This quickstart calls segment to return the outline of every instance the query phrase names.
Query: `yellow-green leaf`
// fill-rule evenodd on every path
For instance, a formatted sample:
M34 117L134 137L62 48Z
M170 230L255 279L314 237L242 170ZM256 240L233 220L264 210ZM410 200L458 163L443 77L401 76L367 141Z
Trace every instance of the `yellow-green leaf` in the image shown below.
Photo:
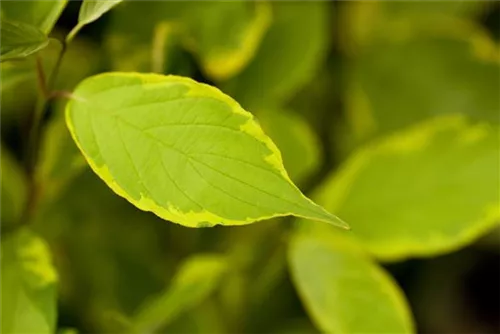
M132 325L137 332L152 332L159 328L168 324L178 316L183 313L196 306L210 295L218 285L222 276L227 268L227 263L221 256L205 254L203 255L193 256L183 263L176 274L171 284L167 289L139 308L135 315L131 319Z
M104 1L100 0L84 0L82 4L79 12L78 23L68 35L66 40L70 42L82 27L97 20L104 14L109 11L123 0L108 0Z
M428 256L451 251L469 243L496 226L500 219L500 195L498 188L500 181L500 156L498 127L483 123L473 123L462 116L443 116L402 131L357 151L321 188L316 199L327 208L335 211L349 222L353 229L351 234L371 253L385 260L393 260L414 256Z
M66 111L67 123L74 139L94 171L119 195L125 198L142 210L151 211L163 218L190 227L212 226L216 224L239 225L278 216L294 215L327 222L345 227L345 223L307 199L290 180L283 166L280 153L274 144L263 132L251 114L241 108L235 101L215 88L183 77L148 74L107 73L86 79L76 89Z
M294 284L298 291L302 301L313 321L322 332L343 334L374 333L410 333L414 332L410 311L400 289L387 273L369 258L355 245L338 233L315 232L300 232L292 238L289 248L289 264Z
M2 333L15 334L36 333L45 334L54 333L56 322L56 290L57 274L52 264L48 248L44 241L28 230L23 229L8 236L2 235L1 252L1 263L2 275L1 286L2 290L1 299L2 303L1 316L1 327Z

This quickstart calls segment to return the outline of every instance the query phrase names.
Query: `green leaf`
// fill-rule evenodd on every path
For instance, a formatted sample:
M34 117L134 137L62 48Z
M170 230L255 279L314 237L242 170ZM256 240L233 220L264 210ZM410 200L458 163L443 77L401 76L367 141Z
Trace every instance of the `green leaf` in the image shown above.
M397 285L385 271L373 262L353 244L343 237L340 232L336 233L297 234L293 237L289 246L289 264L293 281L305 306L313 321L322 332L331 333L410 333L414 332L410 312L402 293Z
M407 41L398 43L381 43L368 48L351 63L347 94L347 112L354 132L359 139L363 140L377 134L389 133L404 127L437 115L462 113L476 119L499 123L500 101L497 97L500 86L498 75L500 68L500 62L490 60L495 55L487 56L490 52L487 43L485 49L477 48L470 42L447 38L413 38ZM485 59L479 58L482 53Z
M66 39L68 42L72 40L82 27L97 20L104 14L109 11L123 0L108 0L104 1L100 0L84 0L82 4L79 12L78 23L68 35Z
M500 182L498 128L484 123L473 124L462 116L444 116L400 132L359 150L320 188L317 200L349 221L353 229L352 235L371 253L385 260L395 260L413 256L429 256L451 251L470 243L497 225L500 217L500 195L497 188Z
M271 22L271 7L269 3L262 1L257 2L233 1L231 2L210 2L200 3L192 2L180 23L183 35L189 47L199 58L203 69L210 77L220 80L226 80L241 71L253 57L257 50L265 33Z
M37 27L46 35L50 33L59 17L67 4L67 0L32 0L28 1L6 1L2 2L1 10L6 19L17 21Z
M24 208L27 194L27 181L21 168L3 145L2 144L1 151L1 221L2 227L18 222Z
M1 251L1 262L2 276L1 285L2 291L1 300L3 306L1 310L2 319L1 324L2 333L17 333L21 334L28 333L54 333L56 321L56 289L57 273L52 265L48 248L44 241L28 230L24 229L8 236L2 236Z
M253 109L269 105L279 105L285 102L305 84L312 79L326 56L328 46L329 26L328 8L329 4L325 2L273 2L273 22L265 36L254 58L240 74L228 82L224 90L237 99L244 107Z
M253 57L271 21L271 5L266 2L233 1L227 2L173 2L152 2L145 6L140 3L129 2L120 7L113 15L107 34L108 47L115 67L120 70L152 70L163 73L157 66L150 66L151 59L160 57L168 65L170 71L179 71L179 66L185 67L186 59L177 59L181 45L195 56L204 72L209 76L218 80L225 80L241 71ZM151 19L131 26L129 22L140 15ZM171 66L173 61L177 66Z
M319 139L315 133L304 119L299 115L289 110L266 110L266 112L259 113L259 120L264 130L276 144L282 153L284 165L292 180L296 182L300 182L304 180L318 169L321 161L321 157L319 147Z
M289 179L283 167L279 151L254 120L251 114L244 110L232 99L215 88L183 77L145 74L107 73L89 78L80 84L75 91L66 111L67 123L74 139L92 168L115 192L143 210L150 211L163 218L190 227L212 226L216 224L239 225L278 216L294 215L327 222L346 227L343 222L306 198Z
M168 324L178 316L196 306L210 295L214 291L226 269L227 265L225 259L217 255L205 254L191 257L182 264L172 281L170 287L148 302L141 306L132 319L134 329L138 332L152 332L159 328Z
M1 21L1 32L0 61L25 57L38 51L48 45L48 39L44 33L36 27L20 22L12 21L2 18Z

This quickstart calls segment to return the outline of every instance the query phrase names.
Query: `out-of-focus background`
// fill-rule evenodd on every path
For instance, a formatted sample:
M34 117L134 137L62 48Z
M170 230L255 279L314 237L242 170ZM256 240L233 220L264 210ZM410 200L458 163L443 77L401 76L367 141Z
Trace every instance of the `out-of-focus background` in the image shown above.
M352 226L352 235L396 280L408 299L419 333L500 333L500 232L498 228L500 85L500 3L496 1L442 1L244 2L208 2L126 1L83 29L67 50L56 86L69 92L84 77L106 71L137 71L184 75L219 87L256 116L263 128L281 149L286 169L299 187ZM223 254L226 268L221 275L202 272L213 287L211 293L190 303L185 291L172 298L169 305L184 305L181 310L163 309L160 333L318 333L294 287L287 263L287 238L295 223L294 219L274 219L242 227L184 228L138 210L107 188L89 169L69 137L63 119L64 100L53 102L45 120L46 128L37 177L43 181L43 202L32 228L47 241L58 273L58 328L71 328L83 333L120 332L137 309L166 289L182 263L197 253ZM8 158L14 164L22 159L30 117L36 101L36 77L30 63L2 63L1 117L2 160ZM69 1L52 34L63 37L76 25L80 1ZM2 228L12 227L20 210L14 199L2 197ZM2 161L2 190L20 186ZM59 46L54 43L40 53L45 67L51 67ZM189 38L177 34L180 25Z

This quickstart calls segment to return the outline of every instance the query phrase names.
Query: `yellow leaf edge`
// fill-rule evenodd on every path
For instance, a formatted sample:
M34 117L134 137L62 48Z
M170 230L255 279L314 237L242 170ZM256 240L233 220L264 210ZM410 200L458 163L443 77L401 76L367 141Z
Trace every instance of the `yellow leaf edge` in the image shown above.
M107 72L90 77L82 81L75 90L86 82L99 77L116 76L139 78L143 83L174 82L185 84L191 89L185 96L211 97L230 105L232 112L243 115L247 118L247 122L239 129L263 143L272 153L264 159L268 164L277 170L286 181L290 183L306 202L318 211L317 216L305 216L290 212L277 214L255 218L248 218L241 220L228 219L205 210L200 212L182 212L171 204L166 208L159 205L151 199L143 196L138 201L127 194L114 179L106 165L98 166L85 152L78 141L70 116L72 104L76 101L86 100L74 93L72 97L66 106L65 115L67 126L74 141L92 170L118 195L122 197L141 210L151 212L163 219L188 227L212 227L216 225L246 225L254 222L278 217L293 216L329 223L346 229L350 229L347 224L305 196L291 180L284 168L280 151L268 136L267 137L255 120L252 114L246 111L234 100L215 87L201 83L189 78L173 75L164 75L149 73L119 72Z
M326 249L336 253L349 253L359 258L360 261L365 261L371 268L371 273L375 280L383 284L379 284L392 302L397 313L407 329L407 333L415 333L415 324L410 307L403 291L392 276L383 268L376 263L360 244L340 233L325 233L319 234L310 230L306 231L299 228L292 234L288 242L288 253L287 251L288 265L290 268L292 281L300 298L316 326L323 331L328 332L332 329L324 324L332 320L314 314L309 306L310 301L305 292L301 289L296 276L292 267L293 249L297 248L297 244L304 241L321 244ZM341 325L337 324L334 333L343 333L347 332Z
M453 130L460 134L459 138L463 144L471 143L494 131L494 126L486 122L482 122L472 125L467 117L461 114L439 116L409 127L379 140L371 144L366 145L353 154L339 169L328 177L320 188L315 192L318 196L312 196L315 200L331 210L338 210L345 199L350 185L354 180L359 172L367 165L373 155L381 151L405 154L423 148L438 131ZM429 243L423 243L418 240L406 240L396 243L379 242L379 243L356 239L367 251L381 261L386 262L394 262L416 257L430 257L453 252L473 242L500 224L500 202L486 204L483 216L470 223L468 228L463 230L460 234L449 237L436 234L431 237ZM331 187L329 191L325 189Z

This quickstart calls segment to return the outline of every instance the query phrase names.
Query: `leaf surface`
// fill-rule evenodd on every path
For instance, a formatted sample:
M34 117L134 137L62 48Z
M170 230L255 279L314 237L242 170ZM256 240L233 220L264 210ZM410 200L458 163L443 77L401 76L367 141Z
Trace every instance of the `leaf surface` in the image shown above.
M327 2L273 2L273 21L263 39L255 56L245 69L235 77L228 81L224 89L239 101L246 108L254 108L272 105L280 105L285 102L304 85L313 78L325 58L328 47L328 26L329 20Z
M32 0L28 1L6 1L2 2L1 10L3 15L8 19L25 23L37 27L45 34L49 34L53 28L57 20L67 4L67 0Z
M81 83L74 92L74 98L68 105L66 113L67 123L73 137L92 168L116 193L125 198L142 210L151 211L163 218L190 227L212 226L216 224L239 225L278 216L294 215L327 222L346 227L344 223L305 197L290 180L283 166L280 153L274 144L263 132L250 113L244 110L232 99L215 88L183 77L145 74L109 73L92 77Z
M498 137L498 127L484 123L473 123L462 116L443 116L399 132L357 151L319 190L316 200L348 220L353 229L352 235L370 252L384 260L396 260L412 256L430 256L450 251L468 244L496 226L500 218L500 195L498 188L500 181L500 153Z
M351 243L340 234L343 232L333 233L308 233L300 232L292 238L289 248L289 265L294 283L305 306L313 321L323 333L413 333L413 327L409 308L400 289L386 272L359 250L357 246Z
M1 34L0 59L1 61L25 57L38 51L48 45L48 39L44 33L36 27L20 22L12 21L2 18L1 23Z
M82 4L79 12L78 23L68 35L67 37L67 41L71 41L74 37L82 27L97 20L104 14L109 11L123 0L108 0L104 1L100 0L84 0Z
M54 333L56 321L56 288L57 274L52 264L48 248L44 241L28 230L21 230L8 236L2 236L1 253L2 257L1 261L2 275L1 285L2 289L1 301L3 306L1 310L2 320L1 325L2 333L38 333L42 334Z
M182 264L172 281L171 286L141 307L132 319L132 324L136 331L141 332L150 332L169 323L182 313L196 306L210 295L210 294L217 286L227 266L225 259L220 256L205 254L192 257Z

